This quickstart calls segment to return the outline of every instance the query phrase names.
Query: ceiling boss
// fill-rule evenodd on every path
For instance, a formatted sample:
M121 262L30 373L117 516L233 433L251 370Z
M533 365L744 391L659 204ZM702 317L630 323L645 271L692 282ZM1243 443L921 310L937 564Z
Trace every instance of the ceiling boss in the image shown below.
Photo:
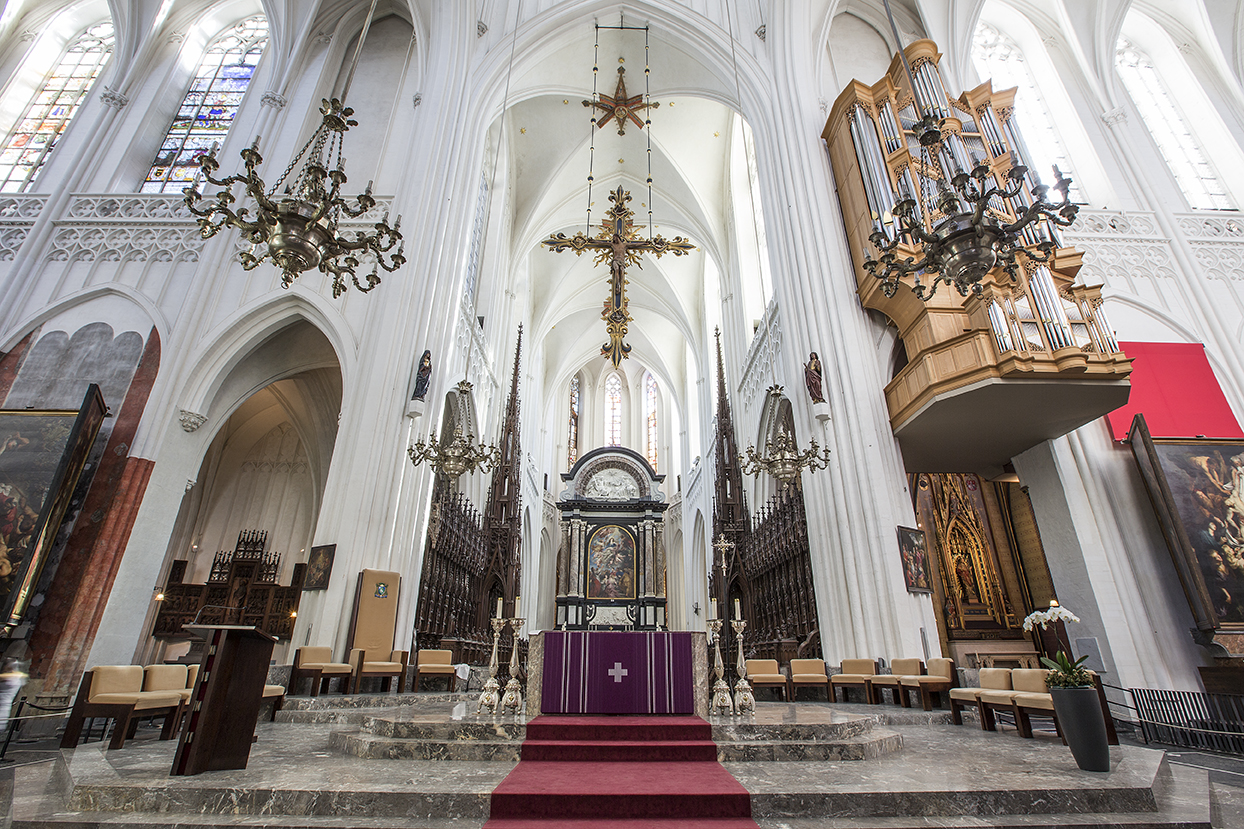
M619 67L617 88L613 97L596 93L595 82L598 72L598 58L593 68L594 86L592 100L582 102L592 108L593 140L589 154L587 230L569 237L562 233L553 234L541 243L555 252L571 250L578 256L587 251L594 252L596 265L608 263L610 270L610 292L602 312L609 338L600 351L617 368L632 349L625 341L630 320L626 291L628 266L641 267L641 254L647 252L659 258L668 252L680 257L697 249L691 241L681 236L668 240L652 232L651 120L646 115L658 105L651 101L647 86L648 27L627 27L624 22L616 27L596 26L597 40L596 47L597 59L599 51L599 33L601 29L642 30L645 34L645 94L628 97L626 93L623 68ZM611 120L617 120L619 135L623 135L628 118L642 129L647 126L648 197L649 238L642 238L633 223L634 213L627 205L632 195L620 184L609 195L610 207L595 236L591 236L591 197L596 129ZM598 109L605 113L602 119L596 115ZM643 122L637 115L641 112L646 113Z

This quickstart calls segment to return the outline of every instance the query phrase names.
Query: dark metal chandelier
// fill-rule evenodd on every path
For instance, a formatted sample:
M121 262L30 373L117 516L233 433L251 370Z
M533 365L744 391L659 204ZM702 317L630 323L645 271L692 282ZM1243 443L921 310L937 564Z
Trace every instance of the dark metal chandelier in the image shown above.
M922 302L932 297L941 282L953 287L963 296L982 293L982 281L993 268L1001 268L1015 281L1019 281L1016 256L1021 253L1034 262L1048 262L1058 246L1051 232L1040 238L1024 230L1040 222L1066 227L1074 222L1079 206L1067 200L1071 180L1054 167L1056 182L1052 189L1063 196L1057 203L1046 199L1051 189L1036 179L1029 199L1021 194L1029 171L1016 154L1004 183L1000 187L987 164L973 164L960 146L944 141L942 126L922 98L899 37L889 3L885 0L885 7L919 117L913 128L920 145L920 194L905 189L890 211L894 224L877 226L869 238L880 254L876 259L867 254L864 269L880 281L885 296L893 296L904 277L913 276L912 290ZM931 205L942 216L926 228L918 200L929 182L937 191ZM1008 202L1016 208L1014 222L1004 216L1002 207ZM926 285L921 278L932 276L932 281ZM920 258L907 254L918 251Z
M345 102L377 4L372 0L367 19L360 35L340 99L324 99L321 106L322 122L274 184L268 187L255 171L263 160L258 150L258 139L241 153L246 173L215 178L219 165L216 145L200 160L201 171L206 182L221 188L210 201L198 192L198 180L185 191L185 204L198 219L201 236L209 239L227 227L237 228L251 247L238 255L244 269L250 271L268 259L282 271L282 283L287 289L301 273L315 269L332 277L334 299L353 286L361 292L369 292L380 283L379 268L391 273L405 263L399 217L390 227L387 213L368 230L340 230L340 221L359 218L377 205L372 195L372 182L352 203L340 194L346 179L342 149L343 133L357 124ZM243 184L246 196L255 203L255 215L251 219L249 206L233 210L235 184ZM374 258L371 271L362 283L356 273L363 257Z

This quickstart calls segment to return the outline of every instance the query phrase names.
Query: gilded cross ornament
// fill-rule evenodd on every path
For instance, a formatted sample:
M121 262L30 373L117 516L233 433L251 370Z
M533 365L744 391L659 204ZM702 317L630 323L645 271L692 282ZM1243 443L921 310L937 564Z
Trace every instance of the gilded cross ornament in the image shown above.
M640 237L633 223L634 213L626 206L632 196L620 186L608 196L613 204L595 237L589 237L581 232L569 237L562 233L554 234L541 243L555 252L571 250L578 256L589 250L595 254L595 264L610 263L610 296L605 302L602 314L610 339L602 346L601 355L608 357L616 369L629 354L631 346L624 341L630 318L626 293L626 271L628 266L641 267L640 254L647 251L659 258L667 252L680 257L697 249L692 242L678 235L669 241L657 234L648 240Z
M600 110L603 114L597 121L597 128L602 127L611 120L616 121L618 135L625 135L625 129L628 119L642 130L646 123L638 116L644 109L660 107L658 102L643 102L643 94L628 96L625 84L625 68L618 66L618 82L613 96L602 94L597 95L598 100L582 100L583 106Z

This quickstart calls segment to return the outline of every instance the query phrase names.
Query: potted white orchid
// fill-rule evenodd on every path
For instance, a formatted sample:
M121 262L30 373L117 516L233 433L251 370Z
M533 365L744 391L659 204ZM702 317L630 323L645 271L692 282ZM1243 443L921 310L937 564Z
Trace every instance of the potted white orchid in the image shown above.
M1041 656L1041 661L1049 670L1046 681L1062 733L1079 767L1084 770L1109 772L1110 768L1109 748L1101 702L1090 671L1083 666L1087 655L1074 660L1061 648L1052 659ZM1053 600L1048 609L1031 613L1023 620L1023 629L1028 632L1059 622L1080 622L1079 618Z

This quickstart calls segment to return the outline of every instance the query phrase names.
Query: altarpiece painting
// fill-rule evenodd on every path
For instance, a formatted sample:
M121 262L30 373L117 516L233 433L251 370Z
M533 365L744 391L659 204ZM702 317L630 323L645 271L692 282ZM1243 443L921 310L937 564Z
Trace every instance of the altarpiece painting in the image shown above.
M595 530L590 539L588 547L588 563L589 573L587 599L635 599L635 541L633 535L625 528L615 525L606 525Z
M56 533L68 509L71 497L107 410L98 387L93 383L88 389L81 410L16 410L0 411L0 594L6 631L10 631L20 623Z
M1244 441L1199 439L1157 439L1150 437L1141 414L1136 416L1131 433L1132 447L1199 629L1244 632Z

